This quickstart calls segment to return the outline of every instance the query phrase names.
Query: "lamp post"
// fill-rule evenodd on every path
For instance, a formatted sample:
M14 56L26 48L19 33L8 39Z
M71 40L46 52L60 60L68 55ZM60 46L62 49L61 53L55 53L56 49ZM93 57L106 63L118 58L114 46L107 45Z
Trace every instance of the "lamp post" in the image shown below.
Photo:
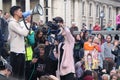
M104 11L102 11L100 12L101 24L101 31L103 28L103 20L105 16Z
M45 8L46 14L45 12L46 18L46 24L48 21L48 7L49 9L48 4L48 0L45 0L46 4Z

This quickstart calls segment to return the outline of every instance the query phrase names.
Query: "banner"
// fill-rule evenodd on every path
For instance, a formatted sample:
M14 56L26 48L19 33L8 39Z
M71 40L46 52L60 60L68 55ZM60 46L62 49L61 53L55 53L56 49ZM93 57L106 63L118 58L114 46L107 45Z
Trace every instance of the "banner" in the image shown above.
M85 53L84 57L85 61L85 69L87 70L98 69L99 62L98 57L98 51L96 50L91 51L85 50L84 53Z

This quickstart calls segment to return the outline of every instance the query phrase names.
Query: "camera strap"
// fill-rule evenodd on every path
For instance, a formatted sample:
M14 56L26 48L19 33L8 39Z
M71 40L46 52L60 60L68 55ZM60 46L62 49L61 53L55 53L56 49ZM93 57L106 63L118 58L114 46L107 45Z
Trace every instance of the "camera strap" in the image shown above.
M27 29L29 30L29 35L30 33L30 29L27 27L24 16L23 19L23 21L26 28ZM27 58L28 61L27 54L27 48L26 50L27 46L25 44L25 49L26 53L25 57ZM26 42L26 37L24 39Z
M30 30L26 24L25 19L23 16L23 21L26 28L27 29L30 31Z

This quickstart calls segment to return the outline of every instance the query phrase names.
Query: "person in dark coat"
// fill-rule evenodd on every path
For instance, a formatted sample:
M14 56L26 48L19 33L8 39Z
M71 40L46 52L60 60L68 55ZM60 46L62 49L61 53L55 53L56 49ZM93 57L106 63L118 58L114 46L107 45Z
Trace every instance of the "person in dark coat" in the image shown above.
M74 31L78 31L78 27L77 27L75 22L72 22L72 26L70 27L70 31L72 34L73 35L74 35Z
M9 77L12 71L12 69L11 65L10 65L2 60L4 60L1 56L0 59L1 57L0 62L0 80L10 80Z
M31 62L31 68L32 72L31 70L31 76L30 74L29 80L37 80L37 78L39 78L44 75L45 75L45 68L46 66L45 59L44 55L45 57L45 45L44 44L40 44L35 48L33 58Z
M114 48L112 50L112 54L116 55L115 56L116 68L118 69L120 65L120 45L118 40L115 40L114 43Z
M75 63L83 58L84 54L83 47L84 42L83 39L82 40L79 34L75 36L75 41L76 41L74 45L74 55Z
M1 51L0 55L4 57L5 59L8 55L6 47L6 43L8 38L8 33L9 35L8 30L8 24L6 20L2 18L0 18L0 53Z

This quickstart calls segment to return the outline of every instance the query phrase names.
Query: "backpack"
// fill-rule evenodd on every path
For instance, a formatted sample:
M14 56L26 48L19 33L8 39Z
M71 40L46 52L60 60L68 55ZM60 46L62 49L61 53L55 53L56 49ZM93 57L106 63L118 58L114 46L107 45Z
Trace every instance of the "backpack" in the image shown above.
M35 43L35 32L30 29L32 28L28 28L27 24L26 23L24 17L23 20L25 27L29 30L29 34L27 35L28 45L29 43L32 47Z
M35 32L31 30L30 31L27 37L28 42L32 47L35 43Z

